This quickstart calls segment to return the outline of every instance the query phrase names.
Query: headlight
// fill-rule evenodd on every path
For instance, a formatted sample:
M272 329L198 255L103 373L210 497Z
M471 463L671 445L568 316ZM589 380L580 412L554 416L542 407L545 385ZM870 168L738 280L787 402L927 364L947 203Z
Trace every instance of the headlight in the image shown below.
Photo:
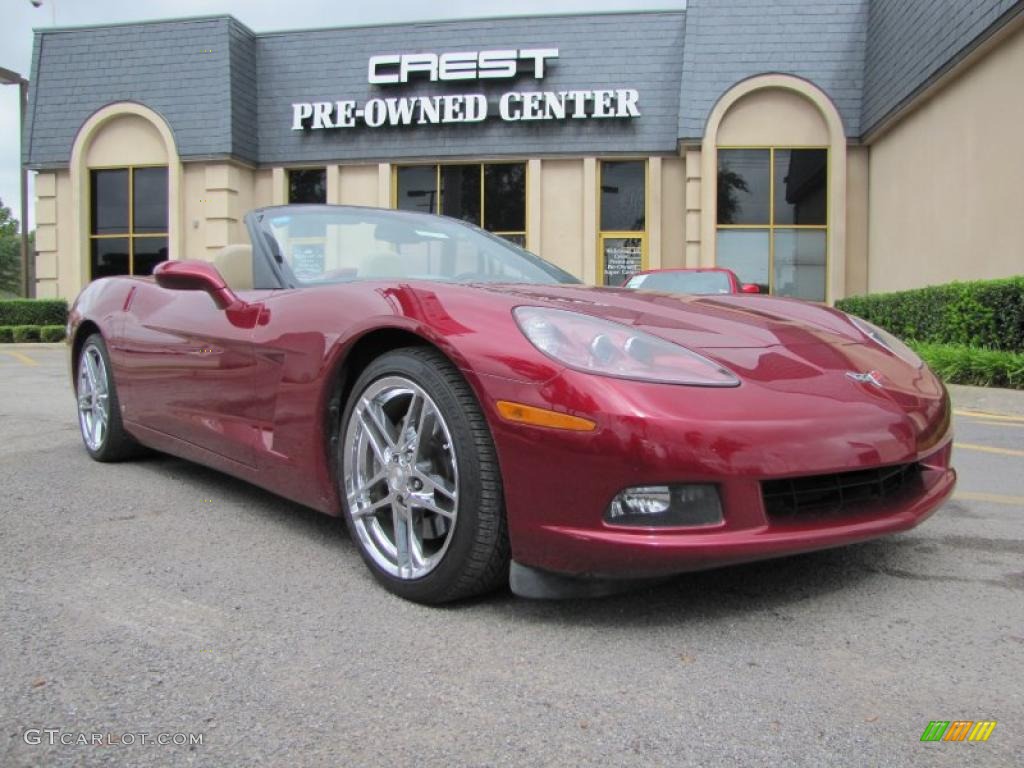
M575 312L522 305L513 311L521 331L539 351L565 365L584 372L615 377L663 383L716 387L734 387L741 383L734 374L722 366L688 349L626 326Z
M916 368L922 368L924 364L920 357L908 346L894 335L856 316L848 315L849 319L859 330L881 346L891 352Z

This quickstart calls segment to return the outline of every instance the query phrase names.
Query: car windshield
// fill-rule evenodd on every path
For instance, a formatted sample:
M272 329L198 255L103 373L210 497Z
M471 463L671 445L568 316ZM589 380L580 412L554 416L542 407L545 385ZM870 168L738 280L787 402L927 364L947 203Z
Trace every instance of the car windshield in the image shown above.
M698 272L666 271L637 275L630 279L625 286L629 288L641 288L645 290L695 294L730 294L732 290L728 275L724 272L712 271Z
M288 280L298 286L372 279L421 279L463 283L502 282L551 284L579 282L575 277L514 244L475 226L447 217L364 208L333 206L281 206L256 212L256 220Z

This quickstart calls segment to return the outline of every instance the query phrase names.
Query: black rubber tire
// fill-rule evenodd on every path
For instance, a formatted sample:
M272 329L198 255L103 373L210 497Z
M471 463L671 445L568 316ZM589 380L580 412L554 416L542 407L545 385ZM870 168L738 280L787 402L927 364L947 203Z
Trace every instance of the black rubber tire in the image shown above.
M485 593L507 584L510 556L501 476L491 432L473 391L455 366L442 353L427 347L407 347L388 352L371 362L355 382L348 399L340 426L337 458L344 517L353 541L374 577L391 592L405 599L424 604L441 604ZM429 394L447 422L459 461L459 513L447 552L439 564L428 574L416 580L399 579L383 571L363 548L348 510L344 490L344 436L353 411L361 393L376 380L387 375L400 375L411 379Z
M104 340L100 334L94 333L87 338L81 348L75 367L76 401L78 375L85 353L92 347L96 348L103 360L107 378L108 402L108 410L109 414L106 434L98 450L91 449L82 434L83 444L92 459L101 462L115 462L133 458L145 453L145 449L141 446L125 431L120 412L120 406L109 355Z

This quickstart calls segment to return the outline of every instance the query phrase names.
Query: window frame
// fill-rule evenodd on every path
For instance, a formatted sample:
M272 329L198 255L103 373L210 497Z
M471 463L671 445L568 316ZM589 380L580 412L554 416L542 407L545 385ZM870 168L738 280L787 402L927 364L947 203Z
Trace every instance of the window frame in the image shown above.
M820 303L827 303L829 294L829 282L831 255L830 251L831 215L831 176L832 172L831 149L828 145L805 145L774 144L770 145L716 145L715 174L715 194L717 195L717 183L719 168L719 156L722 151L735 150L767 150L769 154L769 222L765 224L718 224L718 212L716 207L715 216L715 266L718 266L717 233L722 230L767 230L769 249L768 276L769 282L768 295L775 295L775 230L804 230L823 231L825 238L823 299ZM777 150L785 151L798 150L824 150L826 163L825 188L826 196L825 209L825 224L817 225L775 224L775 154Z
M93 261L92 244L94 240L127 239L129 246L129 276L135 276L135 239L140 238L164 238L170 247L170 166L165 163L141 163L125 165L107 165L87 166L89 180L87 196L88 227L88 251L89 281L96 279L93 275ZM93 171L116 171L125 169L128 173L128 229L125 233L103 234L94 234L93 225L95 197L93 179ZM162 232L148 232L141 234L135 234L134 219L134 183L135 169L160 168L167 170L167 229Z
M641 247L641 272L649 269L649 226L651 209L650 196L650 158L646 156L598 157L596 172L596 223L597 231L596 278L595 285L605 286L605 249L604 244L606 239L639 239ZM644 230L604 230L602 220L602 194L603 164L620 162L642 162L644 167ZM626 278L627 282L632 275Z
M511 241L525 248L527 233L530 227L529 215L530 205L530 164L526 159L507 159L484 161L460 160L445 162L416 162L391 164L391 210L398 210L398 175L401 168L426 167L434 167L436 191L432 214L443 215L443 191L441 181L441 166L479 166L480 198L480 228L490 233L506 239L510 236L522 237L522 243ZM522 165L524 170L524 230L486 230L486 194L485 167L489 165Z

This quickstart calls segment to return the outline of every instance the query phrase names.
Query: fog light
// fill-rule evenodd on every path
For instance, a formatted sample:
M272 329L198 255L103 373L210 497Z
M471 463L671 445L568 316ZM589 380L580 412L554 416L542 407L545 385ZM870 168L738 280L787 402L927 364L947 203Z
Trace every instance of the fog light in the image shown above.
M681 484L676 485L644 486L629 488L621 492L612 500L605 515L606 521L615 525L638 526L699 526L716 524L723 520L720 498L716 484Z

